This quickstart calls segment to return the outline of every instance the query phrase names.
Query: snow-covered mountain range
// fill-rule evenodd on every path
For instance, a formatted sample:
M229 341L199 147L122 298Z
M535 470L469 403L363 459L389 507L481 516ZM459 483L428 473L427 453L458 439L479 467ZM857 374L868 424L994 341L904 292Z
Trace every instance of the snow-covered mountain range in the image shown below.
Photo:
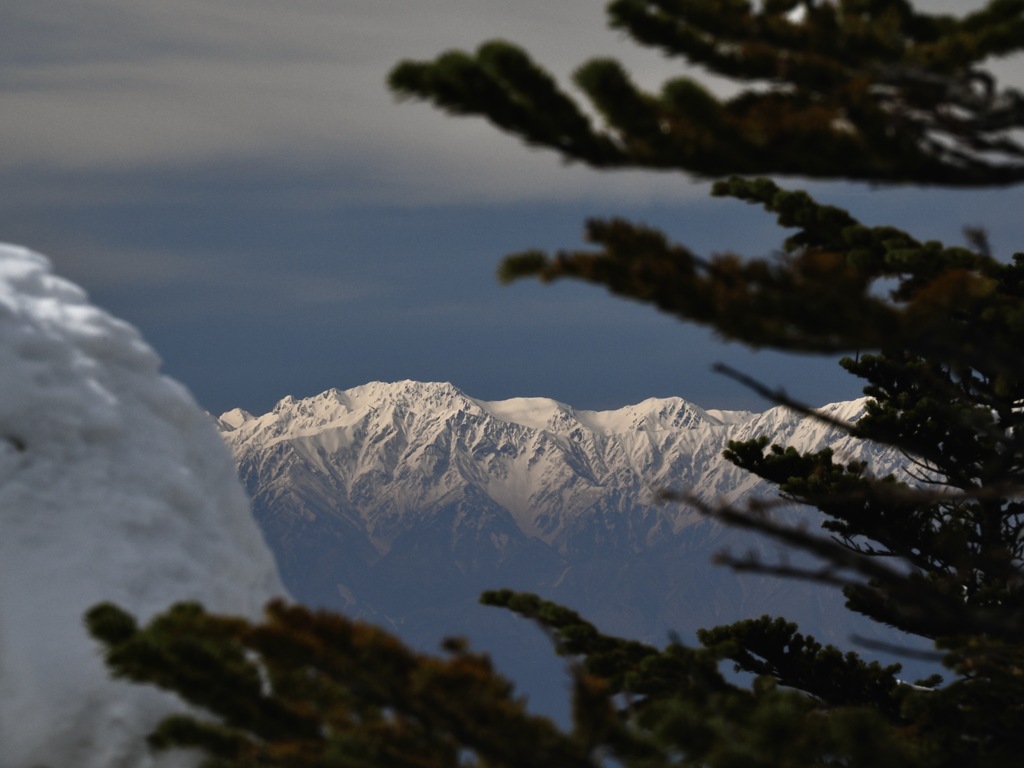
M456 524L478 528L483 508L523 536L541 542L562 556L597 545L635 554L670 538L698 520L690 510L657 502L657 491L680 488L705 500L732 499L766 490L756 478L744 474L720 457L728 441L768 434L775 440L806 450L831 445L840 455L868 459L883 472L894 468L883 452L858 444L837 430L777 407L765 413L708 411L679 398L651 399L613 411L584 411L546 398L519 398L491 403L471 398L450 384L409 382L373 383L345 391L330 390L307 400L284 399L259 418L239 409L225 413L217 421L242 470L242 476L262 512L287 513L313 524L325 516L360 531L374 558L385 556L408 529L437 516L438 509L465 500L481 506ZM828 406L823 410L839 420L852 421L861 415L862 400ZM596 521L610 532L598 541L588 540ZM495 540L495 554L506 546Z
M468 634L497 655L512 633L499 612L474 605L483 589L505 587L533 591L573 607L606 630L659 643L672 631L687 637L697 628L767 613L786 615L820 638L845 643L851 633L878 636L873 628L853 621L835 592L805 584L736 575L708 563L716 550L753 551L773 560L778 554L773 543L725 528L685 506L659 501L658 491L675 488L709 501L772 494L771 489L721 458L728 441L768 435L776 442L807 450L831 446L840 458L866 460L880 475L900 469L899 459L883 449L854 441L840 430L777 407L763 413L710 411L678 398L651 399L613 411L585 411L545 398L519 398L492 403L472 398L450 384L403 381L328 391L306 400L284 399L260 417L235 409L217 421L253 500L255 516L276 556L285 583L298 600L338 608L391 627L414 642L432 648L444 634ZM839 420L854 421L862 414L863 400L826 406L823 410ZM519 646L506 649L512 657L521 655Z

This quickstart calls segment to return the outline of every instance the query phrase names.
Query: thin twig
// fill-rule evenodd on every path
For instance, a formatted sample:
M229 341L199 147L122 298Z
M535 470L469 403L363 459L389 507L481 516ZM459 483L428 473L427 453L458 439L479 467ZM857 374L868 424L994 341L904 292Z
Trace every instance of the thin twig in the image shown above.
M852 435L856 428L854 424L832 417L817 410L806 404L793 399L782 389L771 389L755 379L723 363L715 363L712 367L713 371L728 377L747 387L768 400L826 424L830 425Z

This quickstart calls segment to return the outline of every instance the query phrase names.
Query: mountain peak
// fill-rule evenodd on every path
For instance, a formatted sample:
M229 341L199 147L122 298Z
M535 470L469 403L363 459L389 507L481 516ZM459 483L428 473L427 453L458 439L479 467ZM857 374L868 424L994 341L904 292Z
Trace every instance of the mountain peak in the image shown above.
M459 389L450 382L423 382L408 380L394 382L385 382L375 381L340 392L339 394L345 397L353 404L371 401L382 404L403 405L418 403L440 406L456 404L460 405L470 402L469 398Z
M282 440L319 434L330 429L349 427L362 421L370 414L394 413L400 420L410 413L452 414L463 412L482 414L481 406L450 383L405 381L394 382L372 382L346 390L330 389L312 397L297 399L290 395L283 398L266 414L255 416L236 408L221 415L216 421L222 433L232 435L234 440L246 440L269 445Z
M561 431L567 427L571 430L578 422L576 413L572 407L553 399L541 397L518 397L497 401L477 401L484 411L500 421L539 430Z
M693 429L700 425L719 426L727 422L720 418L716 418L703 409L679 397L649 398L637 404L625 406L619 409L599 412L584 412L583 417L591 428L609 435L640 431L658 431L668 429Z
M222 414L218 420L221 431L226 433L244 427L248 434L265 430L272 423L275 436L304 434L351 423L370 411L392 410L399 414L412 413L446 417L461 413L490 417L505 423L557 434L568 434L581 427L590 432L606 436L638 432L723 427L747 422L760 414L743 411L706 410L680 397L649 398L639 403L608 410L581 410L559 401L544 397L519 397L490 401L473 398L450 382L426 382L402 380L393 382L374 381L344 390L330 389L309 398L283 397L268 414L256 416L237 408ZM825 408L840 411L845 419L862 413L862 400L851 404L836 404Z
M240 408L236 408L222 414L216 421L219 429L223 431L232 431L251 419L256 418L250 413Z

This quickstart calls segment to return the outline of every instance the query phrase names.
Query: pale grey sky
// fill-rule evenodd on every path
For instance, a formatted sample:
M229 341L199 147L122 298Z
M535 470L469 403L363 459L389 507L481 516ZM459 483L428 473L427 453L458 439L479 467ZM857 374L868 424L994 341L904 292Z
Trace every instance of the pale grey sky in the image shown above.
M366 170L357 184L335 186L333 199L347 202L438 203L593 197L666 200L694 194L680 179L628 173L591 184L594 174L579 168L565 169L549 157L525 150L477 120L451 120L424 106L397 105L383 85L386 74L401 57L426 58L451 47L472 47L498 36L521 42L563 78L588 57L612 52L628 60L640 79L657 82L656 72L665 65L661 57L628 44L605 27L600 2L567 0L557 4L526 0L512 4L490 0L301 0L285 3L268 0L8 0L0 36L5 120L0 124L1 168L44 167L79 172L100 170L119 171L253 161L302 169Z

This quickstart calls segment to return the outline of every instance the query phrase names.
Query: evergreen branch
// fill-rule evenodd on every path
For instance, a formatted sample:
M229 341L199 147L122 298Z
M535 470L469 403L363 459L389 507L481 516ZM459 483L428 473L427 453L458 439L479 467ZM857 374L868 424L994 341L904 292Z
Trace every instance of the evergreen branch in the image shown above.
M1010 610L1008 606L969 605L959 594L951 594L942 582L929 582L921 573L907 572L883 566L871 557L847 549L831 539L814 534L805 529L780 524L763 515L767 507L759 502L751 502L746 510L727 505L713 506L690 496L685 501L707 516L737 528L753 530L821 559L827 564L818 570L790 566L786 564L767 565L754 558L734 559L724 554L718 561L738 570L813 581L843 587L853 609L878 617L882 616L884 602L885 620L909 632L926 637L956 636L962 626L971 626L999 638L1013 638L1024 629L1024 610ZM849 571L852 576L841 576L842 571ZM958 575L954 570L950 575L955 580ZM861 608L859 603L870 598Z
M616 0L609 7L611 23L641 42L740 82L770 82L770 89L752 87L727 100L670 80L657 95L639 91L619 63L606 59L586 63L577 70L576 81L607 123L602 131L593 131L580 109L543 70L506 42L494 41L474 56L454 51L430 63L405 62L393 71L388 81L397 95L428 100L450 113L479 115L531 146L545 147L598 168L629 167L677 169L704 178L734 174L787 174L821 178L842 177L889 183L907 182L971 187L1014 184L1024 180L1024 164L1007 160L1022 153L1011 132L1024 126L1024 100L1014 90L997 93L992 75L977 66L988 57L1012 51L1018 39L1011 30L1024 29L1020 11L993 8L965 19L914 13L906 3L884 3L876 6L808 5L803 20L794 23L772 2L757 11L748 3L693 4ZM1005 155L997 162L987 157L996 148ZM948 141L934 140L940 132L947 132Z

